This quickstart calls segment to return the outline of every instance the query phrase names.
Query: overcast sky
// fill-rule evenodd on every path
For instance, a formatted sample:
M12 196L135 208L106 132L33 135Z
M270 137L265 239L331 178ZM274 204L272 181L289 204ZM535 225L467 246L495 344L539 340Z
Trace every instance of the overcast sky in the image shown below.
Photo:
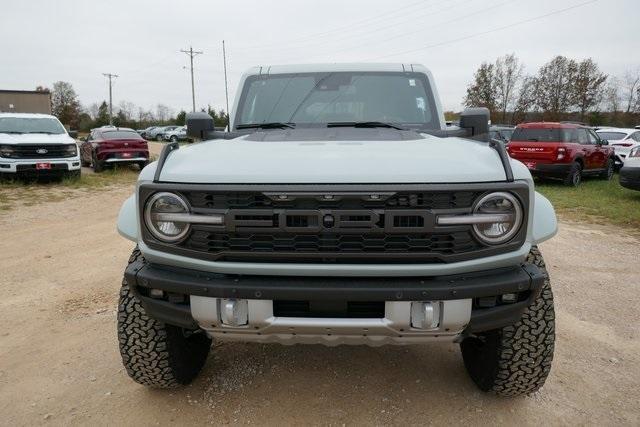
M84 106L109 98L107 80L101 73L111 72L120 75L114 86L114 105L124 100L152 109L160 102L175 110L190 110L191 98L187 56L179 51L191 46L205 53L195 58L196 102L198 107L211 105L221 109L225 105L221 40L226 39L231 104L241 73L251 65L321 62L389 62L422 63L434 72L445 109L458 110L467 85L479 63L513 52L521 59L531 74L557 53L578 59L592 57L606 73L618 75L640 66L640 0L313 0L210 0L170 1L2 0L0 10L0 89L32 90L38 85L50 86L57 80L71 81Z

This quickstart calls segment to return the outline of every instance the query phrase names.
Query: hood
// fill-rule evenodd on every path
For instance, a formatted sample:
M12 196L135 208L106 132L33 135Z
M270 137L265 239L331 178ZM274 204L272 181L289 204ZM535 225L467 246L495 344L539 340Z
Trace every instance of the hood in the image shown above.
M35 144L39 145L46 144L63 144L74 143L75 140L65 133L56 135L44 134L12 134L0 133L0 144Z
M505 174L498 153L486 143L459 138L441 138L412 132L383 129L330 128L324 129L273 131L260 132L230 140L218 140L208 141L181 148L171 153L164 165L159 179L166 182L211 183L436 183L505 181Z

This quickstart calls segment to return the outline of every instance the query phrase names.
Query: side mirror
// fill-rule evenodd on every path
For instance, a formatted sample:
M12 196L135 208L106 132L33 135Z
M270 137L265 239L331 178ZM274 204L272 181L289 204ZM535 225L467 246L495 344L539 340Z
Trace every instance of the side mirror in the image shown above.
M606 146L610 144L609 143L608 140L602 139L600 141L600 145Z
M78 132L73 130L69 130L71 131L68 131L69 136L72 138L76 139L78 136Z
M193 138L197 138L203 140L208 139L207 134L215 130L213 118L208 114L204 112L193 112L191 113L187 113L186 118L187 136Z
M490 113L488 109L484 107L478 107L476 108L468 108L463 111L460 117L460 127L466 130L469 137L473 138L472 139L489 142L489 127Z

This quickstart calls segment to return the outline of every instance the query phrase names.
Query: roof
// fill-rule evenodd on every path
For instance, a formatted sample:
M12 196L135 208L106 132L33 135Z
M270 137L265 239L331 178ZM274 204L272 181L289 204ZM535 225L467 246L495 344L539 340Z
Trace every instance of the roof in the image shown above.
M6 93L27 94L38 94L49 95L52 93L49 91L41 91L21 90L6 90L0 89L0 93Z
M26 118L55 118L55 116L46 114L34 113L4 113L0 112L0 117Z
M603 128L599 128L596 132L620 132L630 134L636 132L640 129L632 128L627 128L607 127L601 127Z
M517 128L540 128L553 129L560 128L565 129L588 128L588 126L573 123L559 122L531 122L527 123L524 123L517 125Z
M320 63L316 64L301 64L279 65L271 65L251 67L245 74L274 74L297 73L324 72L355 72L359 71L368 72L429 72L423 65L419 64L385 63Z

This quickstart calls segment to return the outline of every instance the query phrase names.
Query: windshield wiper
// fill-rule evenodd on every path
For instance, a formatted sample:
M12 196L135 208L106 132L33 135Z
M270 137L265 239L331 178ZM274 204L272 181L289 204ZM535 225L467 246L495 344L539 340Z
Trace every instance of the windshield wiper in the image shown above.
M47 131L29 131L31 132L26 132L24 133L31 134L50 134L48 135L58 134L58 133Z
M377 127L386 128L391 128L399 130L408 130L400 126L389 123L376 121L364 121L362 122L333 122L327 123L327 127L344 127L367 128L379 128Z
M236 126L236 129L253 129L257 128L262 129L267 129L290 128L295 128L295 123L270 122L265 123L258 123L240 124Z
M14 131L4 131L0 130L0 133L9 134L21 134L24 132Z

